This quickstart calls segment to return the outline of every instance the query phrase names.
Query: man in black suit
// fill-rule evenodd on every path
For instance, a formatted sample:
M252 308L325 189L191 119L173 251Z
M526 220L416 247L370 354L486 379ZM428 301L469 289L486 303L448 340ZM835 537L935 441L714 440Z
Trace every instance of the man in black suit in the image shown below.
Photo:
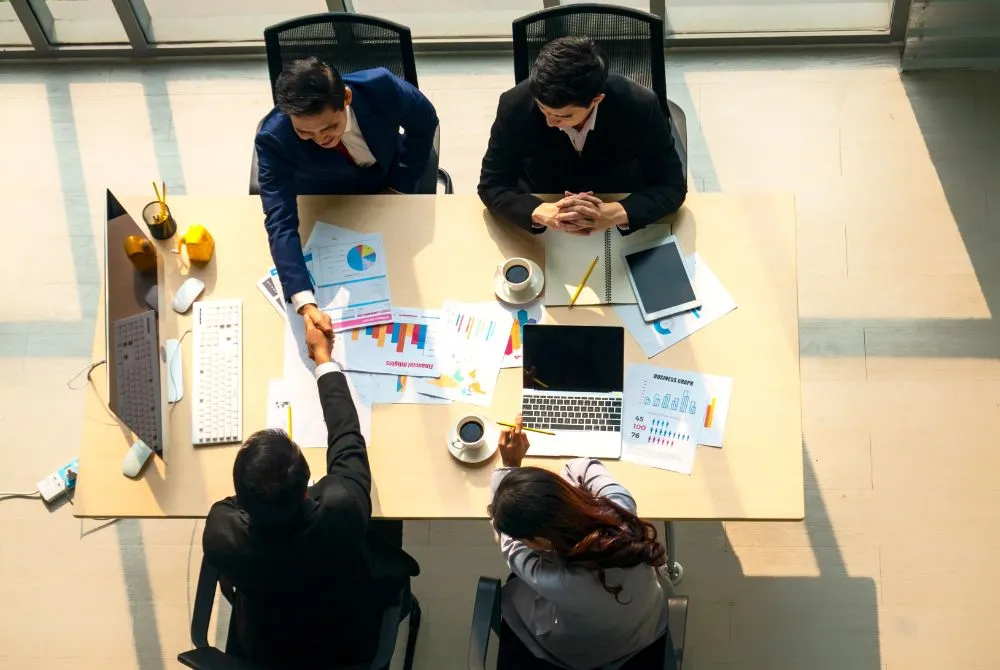
M529 79L502 94L482 167L478 193L490 211L536 233L549 228L583 236L616 226L624 234L639 229L679 209L688 190L681 163L673 143L668 117L661 109L656 94L626 78L608 74L607 61L589 38L569 37L554 40L543 48L532 68ZM620 202L603 202L593 193L631 193ZM566 197L555 203L545 203L531 193L563 193Z
M310 469L300 449L283 431L265 430L251 435L237 455L234 465L235 495L214 504L207 517L203 539L204 555L236 589L233 613L237 640L230 640L226 651L269 667L292 668L324 668L371 661L377 649L382 612L391 604L408 578L420 572L416 562L401 549L371 531L371 476L364 439L345 377L330 357L332 340L314 326L307 324L306 340L316 367L317 383L328 434L327 474L309 488Z

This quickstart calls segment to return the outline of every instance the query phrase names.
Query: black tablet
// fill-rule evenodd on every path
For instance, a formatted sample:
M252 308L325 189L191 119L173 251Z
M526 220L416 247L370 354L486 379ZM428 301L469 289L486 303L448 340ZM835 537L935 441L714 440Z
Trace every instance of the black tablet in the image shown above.
M644 320L652 321L697 308L701 306L684 261L684 255L676 236L670 236L647 245L621 251L626 270Z

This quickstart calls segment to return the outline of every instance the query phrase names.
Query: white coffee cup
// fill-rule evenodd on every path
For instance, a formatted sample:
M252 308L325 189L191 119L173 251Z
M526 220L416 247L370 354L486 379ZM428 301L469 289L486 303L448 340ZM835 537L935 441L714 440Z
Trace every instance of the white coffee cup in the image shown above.
M530 287L533 273L532 264L525 258L516 257L507 260L501 268L501 274L508 289L511 293L520 293Z
M486 421L483 417L476 415L465 415L457 421L454 428L454 437L451 442L452 447L460 451L475 451L485 446L486 442Z

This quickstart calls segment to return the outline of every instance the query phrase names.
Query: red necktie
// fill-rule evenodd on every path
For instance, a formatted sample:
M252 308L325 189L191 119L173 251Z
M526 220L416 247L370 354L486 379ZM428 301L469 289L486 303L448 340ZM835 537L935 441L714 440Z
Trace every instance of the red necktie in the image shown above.
M349 151L343 142L341 141L333 148L345 157L349 164L356 167L357 165L356 161L354 160Z

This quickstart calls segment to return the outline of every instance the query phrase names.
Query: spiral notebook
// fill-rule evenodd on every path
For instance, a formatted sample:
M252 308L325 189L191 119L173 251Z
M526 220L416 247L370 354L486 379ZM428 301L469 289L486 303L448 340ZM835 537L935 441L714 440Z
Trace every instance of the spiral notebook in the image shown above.
M594 257L599 258L595 267L575 304L580 305L625 304L636 304L637 300L630 284L621 251L672 235L672 227L668 224L654 224L624 237L616 228L586 237L551 231L545 232L544 302L546 306L567 306Z

